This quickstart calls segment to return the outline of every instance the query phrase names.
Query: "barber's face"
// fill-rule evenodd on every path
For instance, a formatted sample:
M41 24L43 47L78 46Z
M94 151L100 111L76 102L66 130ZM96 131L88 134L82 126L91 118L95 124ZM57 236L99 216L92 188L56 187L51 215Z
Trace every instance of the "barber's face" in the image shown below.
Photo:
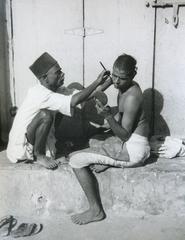
M117 68L115 67L113 67L112 78L113 83L115 88L122 90L126 89L132 84L133 74L132 75L128 74L128 72L126 70Z
M58 65L56 65L53 67L48 71L46 79L48 86L49 89L55 92L58 88L64 84L64 75L65 75L61 70L60 66Z

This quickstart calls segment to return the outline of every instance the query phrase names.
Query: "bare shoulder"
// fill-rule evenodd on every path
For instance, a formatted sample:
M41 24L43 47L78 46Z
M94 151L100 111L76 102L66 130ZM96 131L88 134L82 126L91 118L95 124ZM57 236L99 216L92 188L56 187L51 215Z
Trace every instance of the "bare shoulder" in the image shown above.
M127 107L129 108L133 106L140 106L142 102L143 99L142 92L138 84L134 84L129 90L120 97L120 104L123 108Z
M129 94L128 95L134 96L138 98L142 98L142 91L138 83L134 82L134 84L129 90Z

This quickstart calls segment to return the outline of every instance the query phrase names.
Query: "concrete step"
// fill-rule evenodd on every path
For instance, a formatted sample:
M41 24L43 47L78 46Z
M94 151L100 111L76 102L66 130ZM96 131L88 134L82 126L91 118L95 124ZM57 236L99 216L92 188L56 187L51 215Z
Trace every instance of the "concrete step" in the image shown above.
M165 214L167 213L173 215L180 216L185 214L185 158L178 158L174 159L159 159L153 163L151 158L147 165L143 167L128 169L110 169L105 172L100 174L96 174L100 187L101 198L106 211L110 210L116 213L132 213L142 215L150 214L154 215ZM67 165L61 165L56 171L47 170L40 166L20 163L18 164L10 164L6 157L5 151L0 153L0 215L6 214L13 211L16 214L23 214L26 216L51 216L56 213L64 215L83 210L87 208L87 202L79 184L75 177L71 168Z

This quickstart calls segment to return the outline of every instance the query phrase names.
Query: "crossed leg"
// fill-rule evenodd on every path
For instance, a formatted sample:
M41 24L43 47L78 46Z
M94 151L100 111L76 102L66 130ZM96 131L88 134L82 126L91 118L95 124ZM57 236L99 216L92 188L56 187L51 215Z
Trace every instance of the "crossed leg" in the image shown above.
M34 154L36 158L37 163L45 167L45 168L52 169L58 166L58 162L46 156L46 143L49 132L53 122L53 117L51 111L44 109L42 109L34 118L27 128L27 138L28 142L32 144L34 148Z

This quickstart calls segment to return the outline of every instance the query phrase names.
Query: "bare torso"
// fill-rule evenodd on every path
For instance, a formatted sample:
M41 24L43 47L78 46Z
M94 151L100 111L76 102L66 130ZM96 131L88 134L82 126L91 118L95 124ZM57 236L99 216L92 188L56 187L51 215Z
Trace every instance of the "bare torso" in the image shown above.
M133 82L133 85L126 91L122 93L123 92L119 91L118 98L118 104L119 116L119 120L118 120L121 126L124 127L122 121L123 123L123 118L125 110L125 102L126 102L130 101L128 99L132 97L133 100L134 98L136 102L137 103L132 105L129 107L137 108L136 110L137 112L133 120L132 126L131 133L135 133L142 136L148 137L149 133L149 127L148 123L146 119L145 113L143 107L143 99L142 92L139 86L136 82Z

